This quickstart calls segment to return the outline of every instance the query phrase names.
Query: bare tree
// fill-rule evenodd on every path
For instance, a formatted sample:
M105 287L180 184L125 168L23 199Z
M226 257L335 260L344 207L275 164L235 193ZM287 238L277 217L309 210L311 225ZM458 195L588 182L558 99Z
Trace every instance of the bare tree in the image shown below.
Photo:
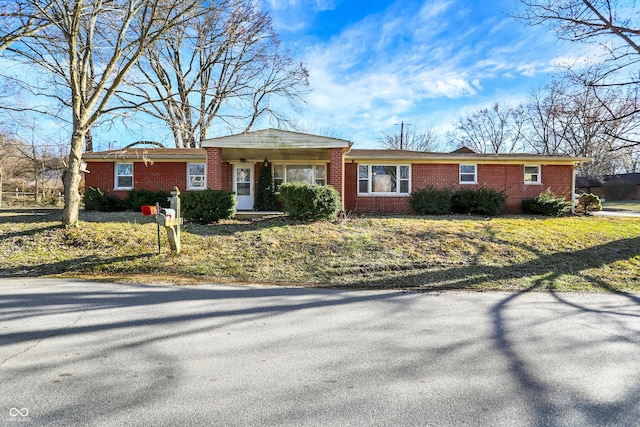
M553 81L542 90L534 92L527 107L527 126L523 136L529 148L536 153L553 155L557 154L588 157L594 159L581 167L581 175L597 178L614 173L621 164L623 157L629 154L625 141L637 133L640 125L635 115L627 113L635 108L635 96L625 88L619 87L597 90L599 97L595 94L596 88L579 84L568 78ZM617 116L618 120L609 120L613 116Z
M294 62L280 47L269 16L261 11L253 0L223 0L206 7L199 18L175 27L146 52L137 66L137 72L128 79L128 84L119 94L124 104L132 106L164 122L172 132L176 147L198 147L214 120L246 132L262 117L268 116L276 122L276 128L286 125L288 120L273 104L274 98L282 99L295 107L302 99L308 85L308 73L302 64Z
M513 152L520 149L524 120L523 107L519 106L514 108L507 105L494 104L491 108L482 109L458 121L455 131L450 135L452 139L461 145L480 153L496 153Z
M520 0L525 9L518 17L533 25L545 25L554 29L560 39L600 46L601 57L597 59L598 66L584 72L574 66L570 72L580 84L593 88L592 94L606 109L611 87L627 87L629 92L634 92L637 101L640 82L640 75L637 70L640 59L640 18L634 2L628 2L605 0ZM640 104L636 103L631 108L625 109L621 117L613 109L606 111L609 116L602 119L613 122L631 115L640 115ZM640 145L640 136L636 134L625 141L627 146Z
M433 127L422 130L418 127L402 123L399 133L392 132L384 134L379 137L379 141L385 149L394 150L398 150L421 151L425 152L438 150L442 143L442 135Z
M64 177L65 202L62 222L64 226L77 224L80 203L79 184L81 179L80 166L85 140L93 125L106 114L116 111L123 106L110 104L118 87L146 50L155 43L172 28L199 13L200 0L184 0L180 2L164 0L16 0L4 7L4 12L19 17L27 24L30 17L36 17L40 29L33 33L18 25L1 30L3 39L14 41L6 49L4 55L8 60L21 61L24 67L34 67L42 76L50 76L53 80L46 85L38 84L36 79L12 77L36 94L48 96L68 107L68 115L72 130L68 162ZM30 106L33 111L49 113L50 108Z

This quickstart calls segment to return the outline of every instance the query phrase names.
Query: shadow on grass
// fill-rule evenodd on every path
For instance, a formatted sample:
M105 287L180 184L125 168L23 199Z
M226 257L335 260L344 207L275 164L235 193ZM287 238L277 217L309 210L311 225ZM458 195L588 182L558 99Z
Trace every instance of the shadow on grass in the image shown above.
M7 223L42 223L59 222L61 225L62 215L62 209L56 208L4 208L0 210L0 224Z
M396 270L407 272L415 269L419 272L405 274L397 280L399 286L409 288L428 291L435 290L469 289L487 282L498 282L510 279L534 278L543 276L544 280L536 282L535 288L553 290L555 281L565 274L578 275L605 291L612 291L612 287L602 280L593 280L581 271L597 269L616 262L628 260L640 255L640 237L618 240L576 251L571 251L542 255L538 254L537 258L527 262L505 266L467 265L452 268L430 269L423 262L399 266ZM356 283L354 287L379 288L389 285L389 278L367 278ZM629 287L640 287L640 272L629 271Z
M30 277L54 274L58 274L80 272L92 272L96 267L108 265L121 262L128 262L157 256L157 253L142 254L114 257L110 258L100 257L94 255L35 265L17 265L13 267L5 268L0 268L0 277Z

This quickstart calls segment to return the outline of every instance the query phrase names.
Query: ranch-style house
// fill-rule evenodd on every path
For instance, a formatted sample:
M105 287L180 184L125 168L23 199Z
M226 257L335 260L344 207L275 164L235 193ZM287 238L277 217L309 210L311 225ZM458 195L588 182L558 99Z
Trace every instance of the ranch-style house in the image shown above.
M412 214L409 200L411 192L428 186L453 188L485 186L502 191L508 196L504 209L505 213L520 213L522 200L534 197L547 189L570 200L575 191L575 170L586 158L524 154L479 154L463 148L450 153L376 149L353 149L350 141L334 138L273 129L266 129L204 140L198 149L135 148L85 153L82 160L87 163L84 185L97 187L105 192L123 197L132 189L164 190L169 192L175 185L182 191L194 191L206 189L226 190L236 194L239 211L252 210L258 181L257 176L264 161L269 160L276 189L284 182L304 182L333 186L340 194L344 210L356 213L383 214Z

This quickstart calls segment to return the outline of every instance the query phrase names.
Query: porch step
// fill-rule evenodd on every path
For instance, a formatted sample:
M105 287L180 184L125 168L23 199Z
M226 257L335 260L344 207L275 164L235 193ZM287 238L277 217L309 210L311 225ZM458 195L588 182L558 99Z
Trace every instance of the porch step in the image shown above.
M280 216L284 215L284 212L278 211L246 211L240 210L235 213L235 219L249 219L258 218L273 217Z

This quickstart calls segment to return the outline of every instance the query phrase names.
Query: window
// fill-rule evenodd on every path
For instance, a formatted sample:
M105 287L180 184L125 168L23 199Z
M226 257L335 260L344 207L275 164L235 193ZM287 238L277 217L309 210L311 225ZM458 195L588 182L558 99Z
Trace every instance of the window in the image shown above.
M371 193L372 194L408 194L410 187L410 167L406 165L359 165L358 176L358 193L363 194Z
M524 165L524 184L541 184L541 180L540 165Z
M460 184L477 184L477 165L470 165L460 165Z
M324 164L307 165L301 164L273 164L274 187L277 192L281 184L287 182L291 183L296 182L322 185L326 185L326 165Z
M129 189L133 188L133 163L115 163L115 189Z
M205 189L206 184L205 175L205 163L188 163L187 166L187 189L192 190Z

